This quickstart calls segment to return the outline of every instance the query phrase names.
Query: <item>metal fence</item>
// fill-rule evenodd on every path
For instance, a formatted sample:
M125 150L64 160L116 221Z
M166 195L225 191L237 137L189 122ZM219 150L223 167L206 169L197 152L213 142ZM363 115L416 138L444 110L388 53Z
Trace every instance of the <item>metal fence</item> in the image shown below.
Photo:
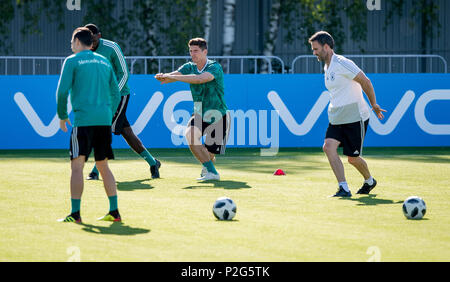
M256 74L263 73L274 74L297 73L323 73L323 64L317 62L317 58L312 55L302 55L294 58L289 67L285 65L282 59L276 56L211 56L208 58L218 61L222 66L226 74ZM346 55L344 56L353 60L357 65L367 73L447 73L447 62L442 56L436 55ZM65 57L14 56L0 56L0 75L41 75L60 74ZM152 74L164 72L171 72L175 70L184 63L190 60L190 56L129 56L125 57L131 74Z
M0 75L42 75L59 74L61 70L65 57L22 56L0 56Z
M208 56L209 59L216 60L222 65L224 72L228 74L232 73L237 74L251 73L255 74L260 73L285 73L285 65L281 58L274 56ZM125 59L130 62L130 73L141 73L146 74L153 73L170 72L174 71L181 65L190 60L190 56L130 56Z
M447 62L442 56L436 55L430 55L413 54L409 55L343 55L347 58L352 59L365 73L447 73ZM317 62L317 57L313 55L301 55L294 58L291 64L290 73L323 73L323 64Z
M27 56L0 56L0 75L41 75L60 74L65 57L49 57ZM273 56L208 56L209 59L217 60L222 66L226 74L241 74L248 73L252 74L263 73L284 73L285 69L285 64L279 57ZM175 70L184 63L190 60L190 56L125 56L131 74L154 74L164 72L171 72Z

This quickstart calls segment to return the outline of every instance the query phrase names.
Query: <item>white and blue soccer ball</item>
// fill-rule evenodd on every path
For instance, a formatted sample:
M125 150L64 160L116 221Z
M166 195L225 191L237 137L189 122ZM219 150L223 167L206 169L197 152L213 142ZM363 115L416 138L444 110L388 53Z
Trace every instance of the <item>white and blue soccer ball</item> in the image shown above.
M237 208L235 202L231 199L227 197L219 197L215 202L213 206L213 213L215 217L219 220L232 220L236 214Z
M404 201L403 206L403 212L406 218L409 219L422 219L425 214L426 214L426 205L422 198L415 196L411 196Z

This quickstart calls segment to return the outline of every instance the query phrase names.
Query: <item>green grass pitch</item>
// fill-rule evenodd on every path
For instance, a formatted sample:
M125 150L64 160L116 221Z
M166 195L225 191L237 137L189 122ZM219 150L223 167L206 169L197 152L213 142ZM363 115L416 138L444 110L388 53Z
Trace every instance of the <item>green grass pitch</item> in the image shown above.
M450 148L365 148L365 157L378 184L371 195L355 195L363 180L355 169L343 158L347 180L354 195L349 199L327 198L337 189L334 177L324 154L318 149L282 149L276 157L260 157L258 149L228 149L226 156L218 156L216 166L221 175L221 182L197 183L201 166L186 149L170 150L149 150L162 161L161 179L152 180L147 164L130 150L116 150L116 160L109 162L118 184L119 207L123 223L100 222L95 219L104 215L108 209L108 201L101 181L85 181L81 210L83 224L56 222L70 212L69 174L70 166L67 150L44 150L0 151L0 261L285 261L450 261ZM237 204L237 215L232 222L217 221L212 214L212 205L217 197L230 196ZM423 220L407 220L402 214L402 202L411 195L421 196L427 204L427 214ZM272 176L278 167L286 172L287 176ZM84 170L86 176L93 165L92 155Z

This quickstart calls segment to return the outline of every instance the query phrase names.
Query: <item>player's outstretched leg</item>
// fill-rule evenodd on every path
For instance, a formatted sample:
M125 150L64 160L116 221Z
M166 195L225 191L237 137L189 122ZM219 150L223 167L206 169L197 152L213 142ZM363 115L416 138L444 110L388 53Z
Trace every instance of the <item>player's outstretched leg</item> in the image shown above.
M159 168L161 167L161 162L153 157L143 145L141 141L134 133L131 128L132 127L125 127L122 132L122 136L133 150L138 154L149 164L152 178L160 178Z

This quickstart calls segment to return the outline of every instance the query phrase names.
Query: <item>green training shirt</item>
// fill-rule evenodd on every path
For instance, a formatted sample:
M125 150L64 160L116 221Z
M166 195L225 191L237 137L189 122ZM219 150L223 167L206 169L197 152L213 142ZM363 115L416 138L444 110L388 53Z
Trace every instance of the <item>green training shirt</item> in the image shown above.
M117 79L121 96L124 96L130 94L130 90L128 85L129 73L127 65L122 51L119 45L115 42L108 40L100 38L98 47L94 52L98 53L98 54L102 55L108 59L112 66Z
M116 78L111 65L106 58L89 50L85 50L65 58L58 84L57 91L57 114L60 119L64 120L68 118L67 107L68 94L70 93L74 116L73 126L106 126L111 125L112 119L120 100L120 94Z
M194 62L189 62L181 66L177 71L184 75L190 74L194 74L198 75L204 72L209 72L214 76L214 80L201 84L190 84L191 92L194 104L194 113L201 114L205 120L205 114L210 110L216 110L220 112L222 116L226 114L228 108L225 102L224 95L224 74L221 65L217 62L212 60L208 60L202 70L198 70L197 66ZM201 101L201 110L196 104ZM216 123L216 120L212 121Z

